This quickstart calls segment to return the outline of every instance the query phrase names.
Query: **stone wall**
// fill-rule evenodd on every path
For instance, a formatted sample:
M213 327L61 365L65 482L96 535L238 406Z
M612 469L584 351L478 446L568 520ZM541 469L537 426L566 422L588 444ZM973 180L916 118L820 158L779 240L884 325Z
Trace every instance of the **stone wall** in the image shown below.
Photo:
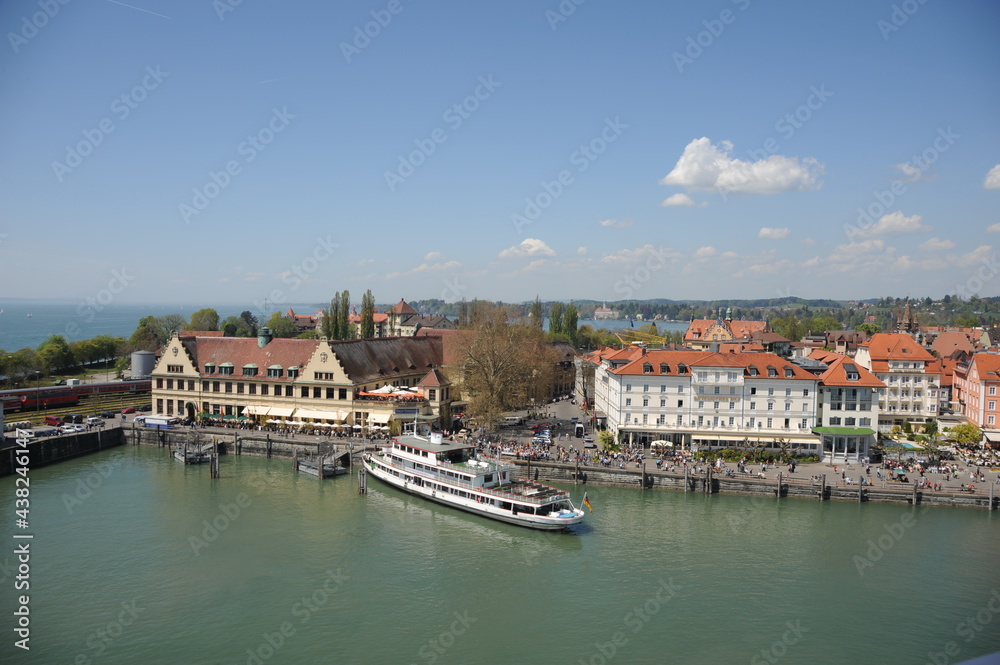
M39 437L32 440L27 446L29 457L29 470L107 449L123 445L125 442L122 430L115 427L53 437ZM16 467L14 458L25 449L15 444L14 447L4 449L0 455L0 477L12 474Z

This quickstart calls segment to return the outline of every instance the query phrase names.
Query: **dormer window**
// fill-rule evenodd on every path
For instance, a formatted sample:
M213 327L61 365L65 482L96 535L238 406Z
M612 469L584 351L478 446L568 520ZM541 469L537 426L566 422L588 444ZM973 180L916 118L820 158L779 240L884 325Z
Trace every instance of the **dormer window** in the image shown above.
M283 369L281 365L272 365L267 368L267 378L282 378Z
M292 366L287 369L287 374L289 379L297 379L299 375L299 368L296 366Z
M660 366L660 373L663 374L667 374L669 371L669 365L666 363L661 363Z
M233 374L234 368L234 364L230 362L221 363L218 367L218 373L221 375L229 376Z
M685 364L681 363L679 363L677 368L678 374L683 374L686 372L687 368Z
M748 368L749 376L754 377L758 376L758 370L755 366L751 366Z
M777 376L777 372L775 368L770 366L767 367L768 373L768 377L775 377Z
M216 367L215 363L206 363L204 367L204 372L207 374L216 374Z
M790 368L786 367L785 370L785 377L788 378L793 378L794 374L793 370Z
M643 368L643 373L646 374L650 374L652 371L652 365L649 363L644 363Z
M243 377L251 377L256 376L258 368L256 364L252 364L243 365L242 372Z

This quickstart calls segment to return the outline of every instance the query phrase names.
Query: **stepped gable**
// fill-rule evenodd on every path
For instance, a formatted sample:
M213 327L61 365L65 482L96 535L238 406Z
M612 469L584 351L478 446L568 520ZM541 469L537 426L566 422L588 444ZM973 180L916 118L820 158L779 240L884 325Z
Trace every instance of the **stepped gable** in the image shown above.
M438 337L377 338L358 340L331 341L330 345L351 381L357 384L361 384L379 381L390 381L402 375L411 375L417 371L428 371L443 364L442 340Z

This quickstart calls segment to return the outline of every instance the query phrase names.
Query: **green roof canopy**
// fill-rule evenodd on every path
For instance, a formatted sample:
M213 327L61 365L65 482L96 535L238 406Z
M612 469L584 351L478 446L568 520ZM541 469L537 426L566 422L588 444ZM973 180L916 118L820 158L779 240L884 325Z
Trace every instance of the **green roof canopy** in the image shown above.
M815 427L812 431L816 433L824 434L847 435L861 436L875 434L874 430L867 428L837 427Z

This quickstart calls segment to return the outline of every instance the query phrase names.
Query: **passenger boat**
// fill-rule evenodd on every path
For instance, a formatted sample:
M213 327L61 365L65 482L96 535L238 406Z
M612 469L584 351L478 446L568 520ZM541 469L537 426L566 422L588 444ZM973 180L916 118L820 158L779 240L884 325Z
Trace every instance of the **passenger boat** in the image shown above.
M305 460L298 461L298 471L315 477L319 477L322 469L322 478L327 478L348 473L346 468L334 462L324 462L320 464L315 461Z
M212 457L208 453L195 450L187 450L178 448L174 450L173 455L175 459L186 464L197 464L208 463Z
M512 463L496 459L476 456L475 446L464 443L443 441L440 434L432 434L428 437L409 435L393 438L390 446L367 458L368 472L380 480L412 494L449 506L501 521L537 529L558 530L581 522L585 511L575 507L567 491L529 480L515 477L517 467Z

